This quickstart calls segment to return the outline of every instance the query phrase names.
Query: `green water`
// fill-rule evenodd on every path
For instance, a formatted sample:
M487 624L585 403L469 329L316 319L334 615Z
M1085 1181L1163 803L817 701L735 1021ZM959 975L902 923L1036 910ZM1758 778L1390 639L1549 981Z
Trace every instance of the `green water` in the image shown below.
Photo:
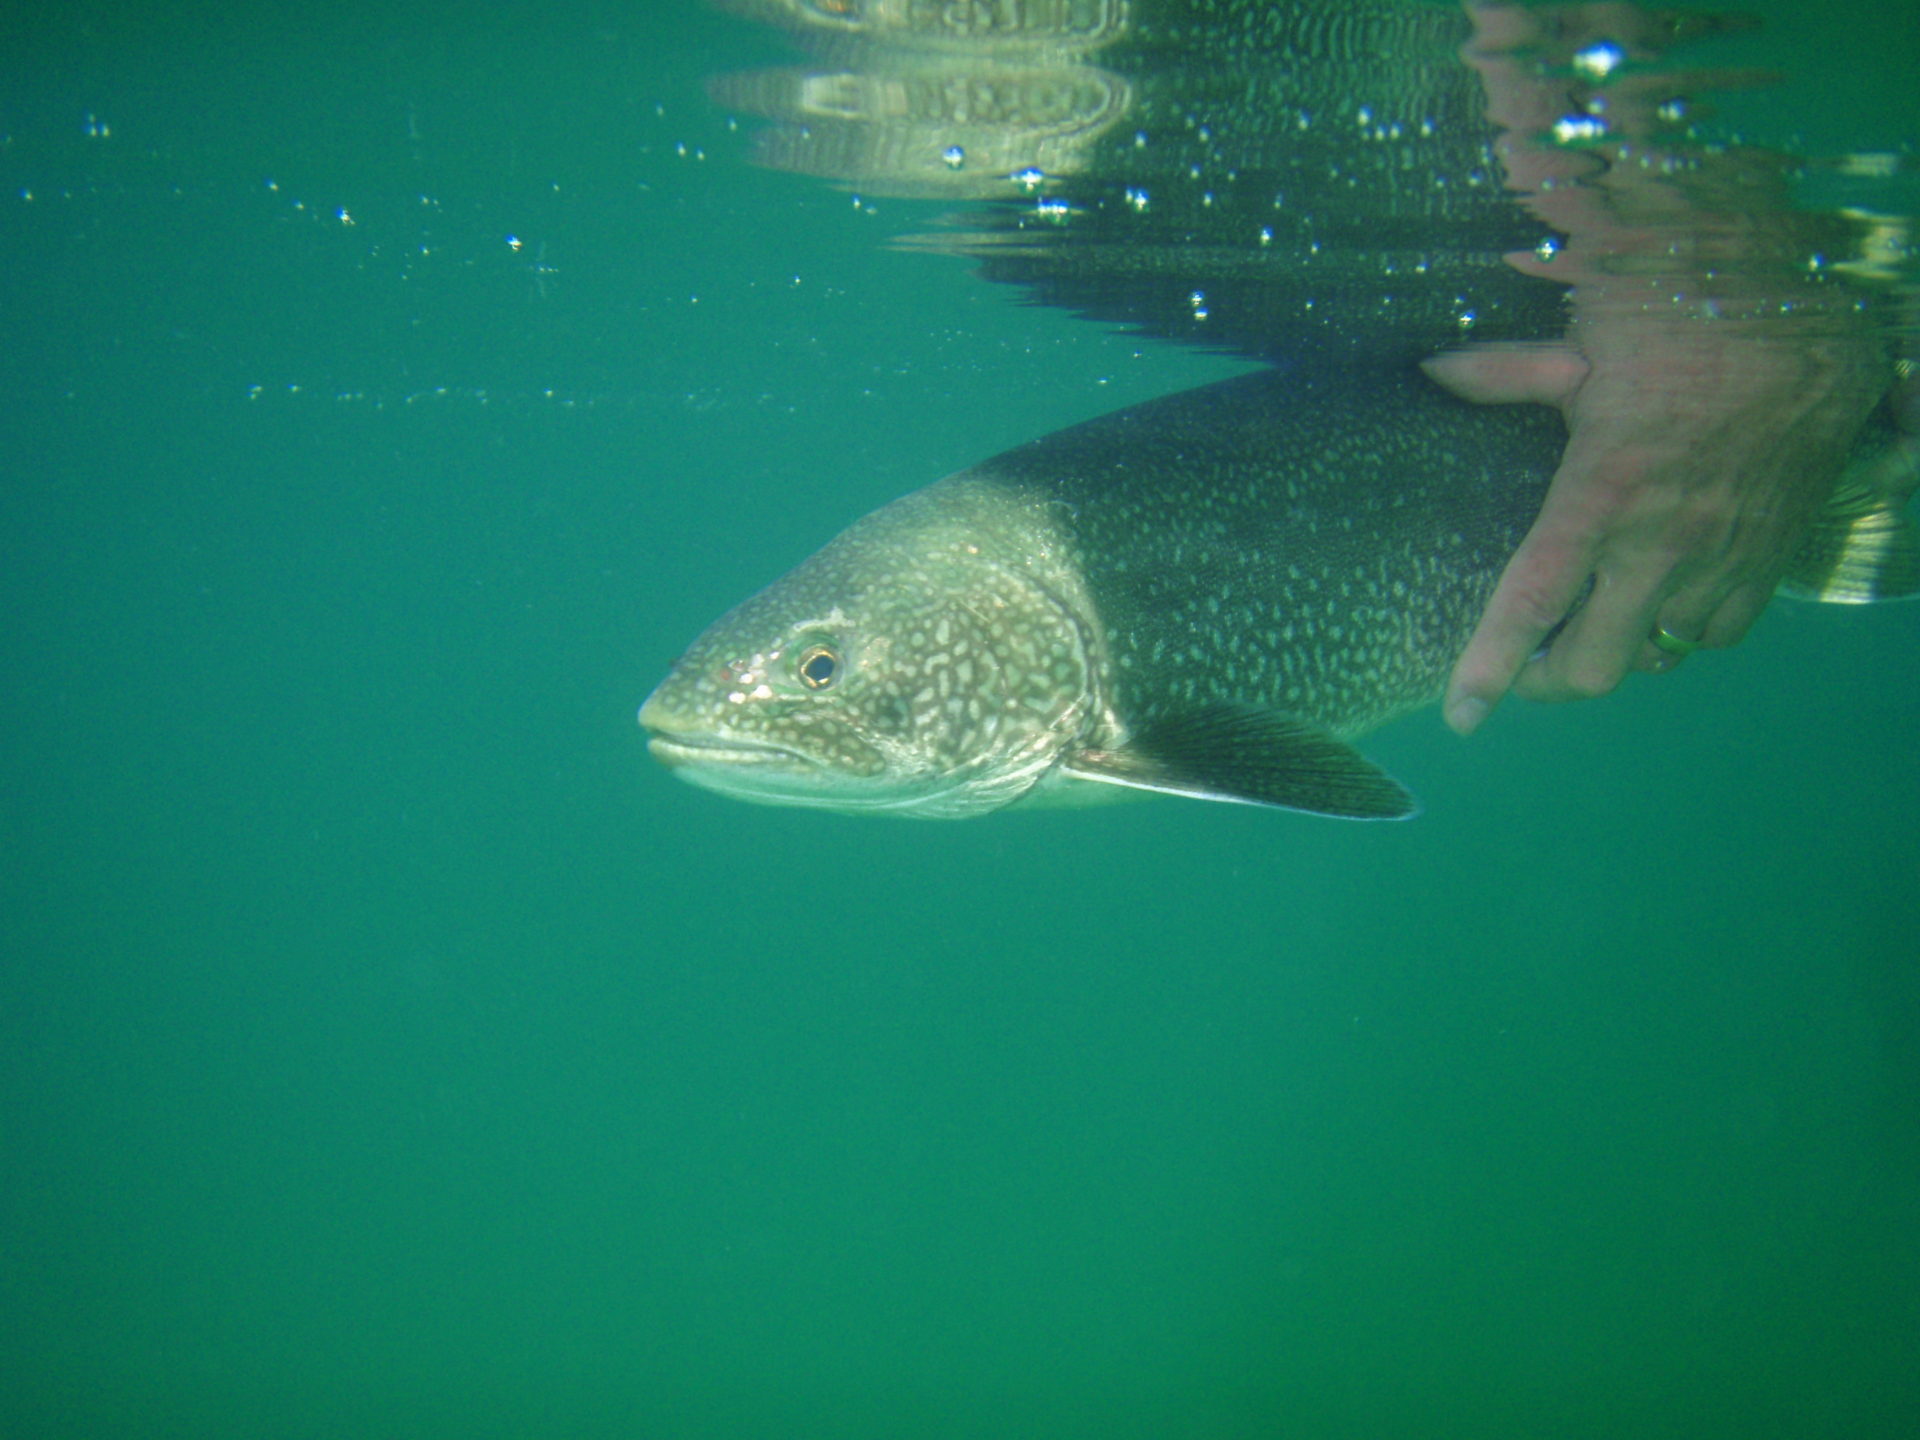
M1773 608L1747 643L1579 708L1509 707L1469 745L1417 715L1367 745L1427 803L1416 824L1377 828L1173 801L944 825L856 821L721 802L648 763L632 711L693 632L868 507L1024 437L1233 368L1017 305L952 262L882 248L930 212L754 171L701 77L779 57L770 39L719 15L642 1L597 5L56 8L0 20L0 664L0 1434L11 1440L632 1437L691 1440L1762 1437L1871 1440L1920 1434L1920 609ZM1757 114L1836 149L1915 137L1912 5L1881 5L1890 25L1826 39L1784 7L1781 49L1809 78Z

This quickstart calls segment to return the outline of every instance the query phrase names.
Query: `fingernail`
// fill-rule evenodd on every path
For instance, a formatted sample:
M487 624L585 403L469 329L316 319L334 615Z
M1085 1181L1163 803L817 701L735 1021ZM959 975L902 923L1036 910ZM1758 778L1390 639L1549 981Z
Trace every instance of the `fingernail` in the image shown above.
M1471 735L1489 715L1491 707L1484 698L1469 695L1452 701L1445 708L1444 717L1447 724L1461 736Z

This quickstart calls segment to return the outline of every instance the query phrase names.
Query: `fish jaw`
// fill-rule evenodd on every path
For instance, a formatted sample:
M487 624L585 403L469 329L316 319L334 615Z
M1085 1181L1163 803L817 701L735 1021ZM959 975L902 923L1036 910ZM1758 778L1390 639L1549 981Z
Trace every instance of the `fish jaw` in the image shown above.
M705 724L701 718L676 712L663 693L673 685L671 677L641 706L637 721L648 734L648 753L681 780L727 796L756 803L858 809L857 791L834 767L798 749L760 737L736 734Z
M736 799L761 804L850 808L818 783L817 771L792 753L719 743L679 740L656 734L648 739L649 753L679 778L697 786Z

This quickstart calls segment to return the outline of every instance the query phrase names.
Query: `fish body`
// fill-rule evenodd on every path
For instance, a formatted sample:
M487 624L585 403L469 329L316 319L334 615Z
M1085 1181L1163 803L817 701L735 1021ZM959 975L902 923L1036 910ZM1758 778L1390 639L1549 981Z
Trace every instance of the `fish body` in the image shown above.
M1418 809L1410 794L1351 747L1355 737L1438 698L1507 561L1537 514L1565 442L1560 417L1542 406L1470 406L1418 373L1267 370L1128 408L1025 444L880 508L702 633L639 711L654 755L690 781L748 800L934 818L964 817L1016 804L1088 803L1129 789L1276 806L1354 818L1403 818ZM1920 475L1920 443L1879 415L1867 431L1781 587L1802 597L1853 604L1920 591L1920 549L1901 507Z
M1364 817L1411 814L1412 799L1345 742L1437 697L1507 558L1537 511L1565 437L1556 415L1535 407L1472 408L1417 376L1356 384L1269 370L1131 407L1021 446L880 508L704 632L640 711L655 755L687 779L745 799L932 817L961 817L1013 804L1105 799L1116 785Z
M1546 260L1539 206L1496 179L1513 140L1489 119L1484 60L1459 9L1381 0L1052 0L1012 7L728 0L799 37L815 64L718 82L716 91L776 122L758 145L761 160L878 193L952 195L980 208L906 245L970 257L988 279L1020 286L1029 299L1151 335L1272 363L1266 371L1126 409L1011 450L876 511L699 637L640 711L655 755L689 780L750 800L940 818L1148 790L1378 819L1412 813L1412 797L1352 748L1374 726L1435 699L1544 497L1567 440L1559 415L1543 406L1466 403L1428 381L1418 364L1452 346L1567 341L1567 271L1509 263L1517 252ZM1821 600L1860 601L1920 590L1920 555L1900 508L1920 477L1920 439L1877 417L1782 588ZM1756 233L1789 235L1700 293L1751 294L1778 344L1845 342L1896 304L1844 279L1850 262L1804 265L1803 254L1861 253L1857 218L1794 212ZM1754 215L1771 216L1773 162L1722 172L1711 150L1662 134L1674 256L1720 255L1730 175ZM1657 315L1696 287L1632 270L1619 297L1627 309L1645 281ZM1703 15L1657 27L1663 45L1738 25Z

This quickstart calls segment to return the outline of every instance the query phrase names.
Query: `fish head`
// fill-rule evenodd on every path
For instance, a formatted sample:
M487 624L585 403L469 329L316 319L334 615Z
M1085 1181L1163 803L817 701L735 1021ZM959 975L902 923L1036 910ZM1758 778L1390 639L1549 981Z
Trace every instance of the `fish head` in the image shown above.
M1032 545L998 527L971 523L942 495L930 504L924 491L868 516L801 565L715 622L685 652L638 712L653 755L688 781L746 801L941 818L977 813L1010 803L1037 783L1084 728L1091 704L1087 632L1082 620L1036 569Z

